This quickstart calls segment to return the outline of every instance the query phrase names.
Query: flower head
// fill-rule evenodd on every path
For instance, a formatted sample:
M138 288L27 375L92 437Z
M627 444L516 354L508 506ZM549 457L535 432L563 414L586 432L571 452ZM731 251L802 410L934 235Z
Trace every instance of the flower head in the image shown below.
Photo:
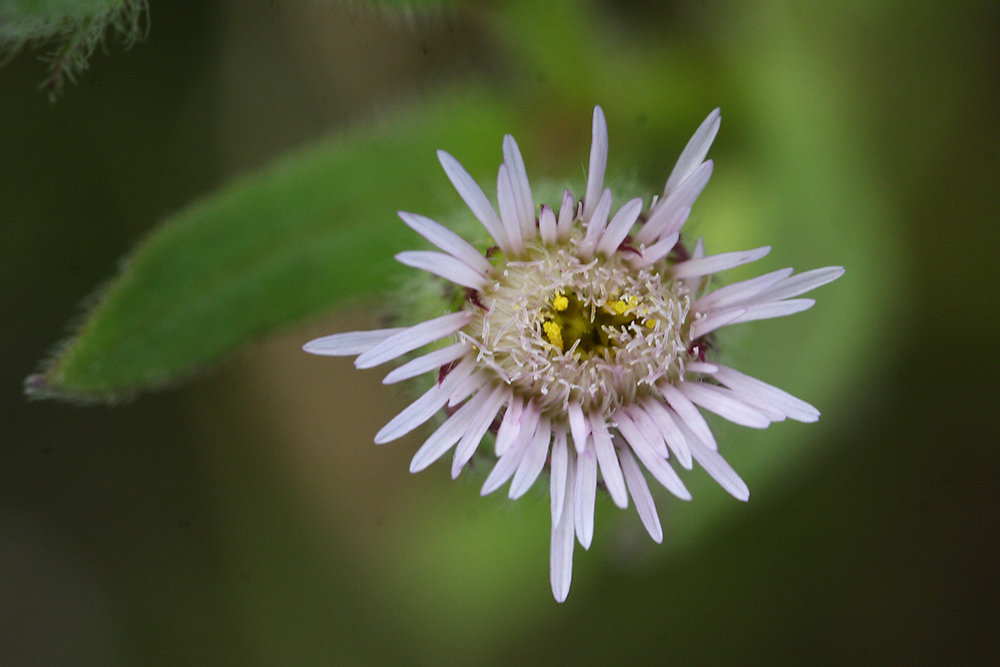
M680 241L680 231L694 203L711 176L713 162L704 159L719 127L720 111L714 110L698 129L682 153L660 197L654 197L645 216L643 199L629 200L612 215L612 193L603 184L608 145L604 112L596 107L586 191L580 200L567 190L557 208L535 204L520 150L512 136L504 136L497 186L498 214L481 189L454 157L441 150L437 155L451 183L496 244L484 253L439 223L419 215L400 211L401 220L441 250L402 252L396 259L465 288L465 298L457 309L412 327L337 334L311 341L303 349L320 355L357 355L356 367L373 367L442 340L451 341L404 363L385 377L386 384L433 372L437 381L374 436L377 444L395 440L447 409L447 417L416 452L409 470L421 471L454 447L451 476L458 477L488 432L494 432L496 461L481 490L484 496L510 481L509 497L520 498L548 467L552 518L551 583L555 600L564 601L570 587L574 538L586 549L592 542L595 499L599 477L614 503L625 509L631 496L643 524L655 542L662 542L662 530L643 469L682 500L691 497L669 459L689 470L695 461L740 501L749 498L747 486L719 454L716 441L699 408L745 426L759 429L786 418L814 422L820 413L810 405L766 383L707 360L713 331L725 325L792 314L813 306L813 300L793 298L841 276L843 268L829 267L796 275L788 268L709 291L709 276L765 256L770 247L706 256L700 241L690 252Z

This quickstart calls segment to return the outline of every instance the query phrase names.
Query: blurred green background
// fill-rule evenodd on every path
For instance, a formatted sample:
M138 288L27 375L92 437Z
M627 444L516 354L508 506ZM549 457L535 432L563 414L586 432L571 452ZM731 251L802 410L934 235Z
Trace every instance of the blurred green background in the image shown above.
M0 442L0 664L644 664L997 664L998 650L997 327L998 94L1000 7L995 2L651 3L633 1L468 3L434 18L402 16L309 1L154 3L148 40L125 52L112 42L54 106L39 89L45 67L28 51L0 70L0 305L3 309ZM611 129L610 175L659 189L690 133L714 105L723 107L723 129L711 153L717 168L690 224L718 252L769 243L776 249L753 273L793 265L800 270L843 263L848 275L817 293L816 309L788 320L750 326L731 341L739 366L816 404L824 414L818 425L778 424L759 434L720 425L722 449L751 486L751 502L740 505L695 474L690 505L657 494L666 543L652 545L634 514L600 503L594 547L576 553L573 590L564 606L552 602L548 581L548 503L542 489L515 504L478 496L481 472L451 483L444 465L412 477L406 470L416 439L376 448L370 438L406 401L380 384L381 373L301 354L302 342L331 331L374 326L377 310L359 306L286 330L189 383L110 409L25 400L21 385L124 256L157 221L291 151L432 101L443 86L459 97L475 89L507 104L532 177L582 178L592 105L604 105ZM427 182L443 210L459 204L429 153ZM385 181L383 206L425 212ZM485 131L482 139L500 161L500 136Z

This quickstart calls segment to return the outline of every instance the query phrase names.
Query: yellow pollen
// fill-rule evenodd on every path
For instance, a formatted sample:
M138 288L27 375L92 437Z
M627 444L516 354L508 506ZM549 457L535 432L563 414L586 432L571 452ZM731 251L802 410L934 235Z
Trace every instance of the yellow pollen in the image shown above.
M634 296L628 296L622 299L606 303L609 309L616 314L622 315L632 308L638 305L638 298Z
M560 312L566 310L569 304L569 301L567 297L561 293L557 293L553 298L552 302L552 306L555 311Z
M563 347L562 328L557 322L548 321L542 323L543 330L550 343L561 348Z

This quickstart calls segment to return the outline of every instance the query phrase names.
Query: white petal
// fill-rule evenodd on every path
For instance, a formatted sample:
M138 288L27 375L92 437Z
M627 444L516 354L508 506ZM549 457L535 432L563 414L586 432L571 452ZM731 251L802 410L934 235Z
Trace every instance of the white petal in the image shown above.
M499 218L480 187L456 159L445 151L439 149L437 153L439 160L449 179L460 196L497 244L506 253L511 249Z
M625 509L628 504L628 496L618 459L615 453L615 449L603 414L593 412L590 416L594 445L594 449L605 485L612 499L618 507Z
M587 223L587 231L577 250L578 256L585 261L592 258L598 243L606 227L612 204L612 195L610 189L605 189L593 212L591 217Z
M572 577L572 569L574 542L574 506L575 462L570 460L566 470L565 490L565 497L560 515L553 518L550 551L550 575L551 585L554 597L557 602L563 602L568 595Z
M499 458L506 452L510 445L517 441L517 438L520 432L524 403L522 399L514 395L511 399L500 425L495 442L495 456Z
M488 495L504 484L516 471L528 447L532 442L540 420L540 411L531 403L527 403L524 408L521 426L516 442L502 455L487 478L481 490L481 495Z
M403 330L388 338L358 357L355 362L356 368L366 368L373 367L454 333L470 322L475 315L470 311L461 311L433 319Z
M793 269L787 268L765 274L761 276L722 287L700 298L692 304L692 310L700 312L742 305L747 301L755 299L757 295L763 292L792 274Z
M686 145L668 179L664 191L664 198L670 195L703 161L719 129L721 122L721 110L717 108L711 112L699 127Z
M677 425L678 416L669 408L651 397L642 402L646 413L658 428L662 436L682 467L688 470L692 469L692 459L686 438Z
M548 244L552 244L556 242L558 237L557 223L555 215L551 208L543 204L540 208L539 223L539 229L541 237L543 243Z
M597 464L592 448L588 448L585 452L577 457L577 463L574 495L574 506L573 510L576 533L581 545L584 549L588 549L592 542L594 526L594 510L596 498Z
M483 388L480 392L455 411L424 443L418 450L411 461L410 472L415 473L424 469L439 458L461 438L475 421L481 409L491 393L488 388Z
M544 467L547 457L551 440L551 421L547 418L541 418L539 422L535 433L514 475L509 492L509 498L514 499L519 498L532 486Z
M662 529L654 502L644 476L637 462L628 448L623 448L618 450L623 473L629 492L633 499L640 519L654 541L661 544L663 537Z
M433 386L419 398L397 415L376 434L374 440L375 444L382 444L399 438L430 419L445 405L451 392L457 384L469 376L475 369L475 357L468 357L452 369L442 383Z
M617 251L619 246L631 230L642 210L643 201L640 197L628 202L619 210L608 224L597 246L597 252L610 256Z
M595 209L599 198L602 191L608 152L608 138L607 125L604 113L600 106L596 106L594 110L592 136L592 143L589 164L587 184L584 199L583 221L589 220Z
M493 390L480 408L475 418L467 428L464 434L456 447L451 470L452 479L457 478L463 468L473 456L486 432L494 420L499 410L509 399L512 391L501 385ZM488 391L484 389L482 393Z
M505 135L502 146L504 161L508 168L519 220L521 224L521 233L523 238L528 241L533 240L535 233L535 206L523 159L516 141L511 135Z
M720 366L719 371L715 374L715 378L727 386L738 392L752 395L765 401L774 409L779 411L792 419L802 422L813 422L818 420L820 413L816 408L809 404L776 387L727 367Z
M642 268L651 265L667 256L676 245L680 234L676 232L661 239L650 246L642 248L640 256L634 256L630 258L630 263L636 268ZM690 212L690 208L685 208L680 212Z
M738 308L730 310L716 311L711 312L707 315L695 321L690 328L689 334L692 340L696 340L717 329L737 322L741 316L746 313L746 308Z
M550 475L550 505L553 527L563 514L563 504L566 497L566 486L569 457L566 430L564 425L556 425L553 430L553 442L551 452Z
M692 402L674 386L669 383L657 386L679 418L678 424L687 426L696 437L708 447L713 450L717 450L717 445L713 435L707 423Z
M731 252L696 259L692 259L676 264L671 268L671 272L675 278L687 278L698 277L724 271L741 265L759 260L768 254L771 249L770 245L751 250Z
M364 353L384 341L398 333L406 330L406 328L393 328L380 330L347 332L330 335L310 341L303 346L303 350L312 354L328 356L350 356Z
M570 191L567 188L564 192L558 217L557 226L557 230L558 238L564 240L569 236L575 215L575 201Z
M749 490L746 484L718 452L709 449L693 437L689 438L692 455L701 467L721 486L738 500L745 501L749 499Z
M686 216L681 217L676 214L681 209L691 207L710 179L714 166L712 161L708 160L702 164L682 183L678 189L672 192L665 198L660 200L651 211L649 218L636 235L636 242L642 244L649 244L657 239L679 231L686 220Z
M699 382L681 381L678 386L680 390L694 403L734 423L752 428L764 429L770 425L770 420L758 411L728 396L713 385Z
M407 225L437 247L464 262L484 275L488 275L492 270L492 266L483 254L456 233L431 219L420 215L399 211L398 215Z
M587 439L590 432L590 428L579 403L571 402L568 406L567 415L575 447L578 454L582 453L586 449Z
M390 372L383 380L383 384L391 384L414 377L429 371L436 369L461 358L472 351L471 346L464 342L459 342L415 358Z
M464 262L449 254L433 251L404 251L396 255L395 259L405 265L429 272L459 285L477 290L483 290L488 284L488 280L484 275Z
M718 366L714 364L703 362L688 362L685 366L685 373L695 373L712 374L718 371Z
M498 170L497 185L497 196L502 224L510 244L513 253L518 254L523 252L524 246L520 222L518 218L517 206L514 196L513 187L510 180L510 175L507 167L504 163Z

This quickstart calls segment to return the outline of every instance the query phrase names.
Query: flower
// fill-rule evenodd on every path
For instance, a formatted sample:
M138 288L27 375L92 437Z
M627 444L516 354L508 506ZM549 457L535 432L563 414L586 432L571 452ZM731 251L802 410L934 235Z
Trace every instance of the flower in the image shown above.
M690 254L678 237L693 204L712 174L713 162L704 159L721 123L718 108L702 123L683 151L660 197L654 197L643 220L643 199L630 199L612 216L612 193L603 185L608 146L604 112L596 106L586 191L579 201L566 189L557 211L542 203L537 211L519 147L511 135L504 136L497 185L498 214L476 182L450 153L437 152L441 165L458 192L496 245L484 253L435 220L400 211L401 220L442 251L413 251L397 254L397 260L466 288L458 309L411 327L336 334L311 341L303 349L319 355L357 355L357 368L374 367L446 338L453 341L409 360L385 376L386 384L434 372L438 380L375 435L376 444L398 439L447 409L447 417L414 454L411 473L426 468L454 447L451 472L457 478L489 430L495 431L495 463L481 490L485 496L510 481L509 498L520 498L548 466L552 521L550 573L554 598L562 603L569 592L575 538L586 550L591 545L598 476L615 504L626 509L630 495L643 524L655 542L662 542L662 530L643 469L680 499L692 497L668 459L689 470L696 461L732 496L747 501L749 488L717 451L717 443L698 407L741 425L759 429L787 418L809 423L819 418L816 408L768 384L706 359L714 330L741 322L789 315L812 307L814 300L793 298L841 276L842 267L829 267L794 275L791 267L709 291L710 275L763 258L770 247L706 256L700 240Z

